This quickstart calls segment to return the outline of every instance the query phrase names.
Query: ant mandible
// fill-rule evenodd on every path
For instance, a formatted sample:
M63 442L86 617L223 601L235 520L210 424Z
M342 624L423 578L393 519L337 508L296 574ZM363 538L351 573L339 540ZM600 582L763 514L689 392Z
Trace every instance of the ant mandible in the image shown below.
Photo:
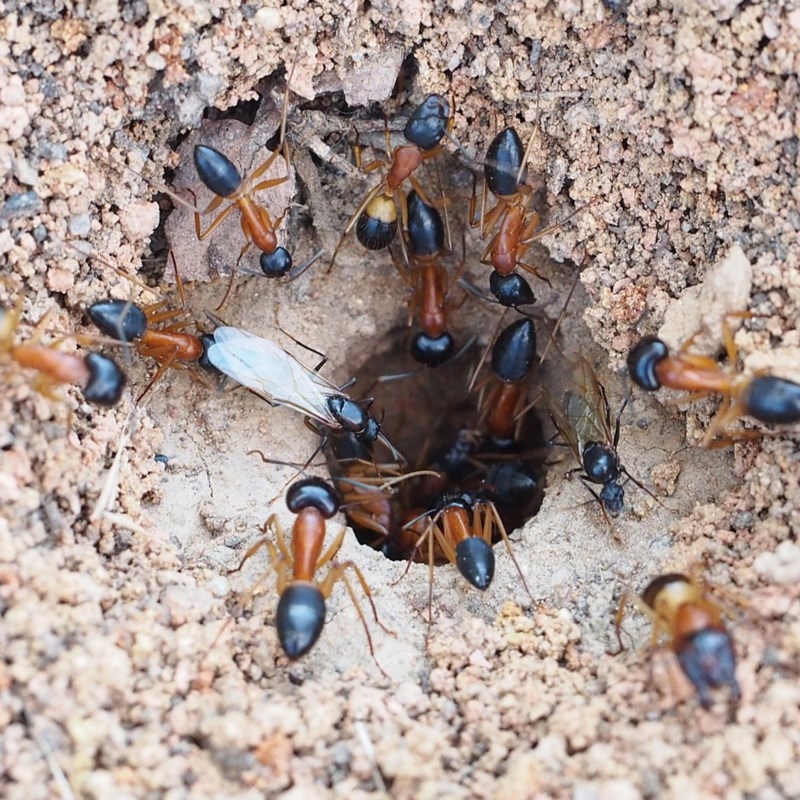
M743 375L734 373L737 353L730 325L723 319L723 337L730 366L729 370L722 369L712 357L687 352L694 337L685 342L677 354L671 355L665 342L654 336L643 337L628 353L628 364L631 380L646 391L655 391L662 387L690 392L688 400L700 399L712 393L721 394L724 398L722 406L712 421L703 439L702 446L711 446L717 433L746 414L761 422L772 424L790 424L800 422L800 384L787 379L769 375Z
M52 384L66 384L79 386L87 402L104 407L111 407L119 401L126 382L125 374L113 359L98 353L90 352L83 356L58 351L55 346L46 346L38 343L48 316L43 317L37 325L31 338L23 344L14 344L14 335L20 323L23 302L21 297L13 311L0 307L0 356L6 355L21 367L36 370L38 374L33 386L42 394L51 399L56 399L52 392Z
M620 632L626 605L630 601L649 617L653 625L652 643L654 647L662 635L669 636L669 647L675 655L684 673L696 690L701 705L707 710L712 704L710 689L729 686L732 701L738 700L741 693L735 674L735 656L732 640L722 622L722 609L709 598L701 582L695 578L679 573L670 573L659 576L650 582L640 597L629 591L623 595L615 619L616 632L621 653L623 649Z
M388 128L385 133L386 145L386 159L379 159L362 166L359 146L355 149L357 166L366 174L380 168L387 168L387 172L379 183L369 191L349 220L335 250L328 270L332 268L346 236L355 225L358 240L368 250L379 250L388 247L395 238L399 215L404 232L408 230L408 209L403 185L407 179L420 196L425 197L424 192L413 174L425 160L433 158L442 152L441 142L450 127L453 119L449 102L441 95L431 94L414 110L402 133L409 143L392 148Z
M294 482L286 492L286 507L296 516L291 533L291 547L287 544L286 537L275 515L270 516L262 528L264 535L273 530L276 540L264 537L249 549L235 572L239 571L250 558L264 546L268 549L271 567L277 574L277 587L280 597L276 614L276 626L279 640L284 653L292 660L298 659L310 651L320 636L324 624L327 601L336 582L342 581L363 625L371 655L382 674L388 677L377 660L368 626L346 571L353 570L371 607L376 623L389 632L380 622L366 579L353 561L339 562L335 560L343 542L346 528L342 528L328 548L323 552L326 524L340 509L339 497L329 484L318 478L306 478ZM322 580L315 579L315 575L329 564L328 572Z

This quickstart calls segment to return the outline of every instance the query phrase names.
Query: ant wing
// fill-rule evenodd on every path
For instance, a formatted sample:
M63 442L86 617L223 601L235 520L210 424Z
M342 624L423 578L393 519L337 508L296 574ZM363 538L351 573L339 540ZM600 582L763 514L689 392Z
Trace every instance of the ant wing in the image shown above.
M337 390L316 373L306 367L272 341L234 327L222 326L214 330L214 343L208 348L208 358L218 370L269 402L286 406L328 425L337 425L327 405L327 398Z
M573 379L575 390L567 393L565 400L565 413L575 431L576 437L581 444L581 452L584 445L589 442L612 443L614 437L611 428L609 407L604 387L599 382L590 363L582 357Z
M569 447L578 463L582 465L582 449L574 426L562 407L545 388L543 394L544 399L548 412L559 435Z

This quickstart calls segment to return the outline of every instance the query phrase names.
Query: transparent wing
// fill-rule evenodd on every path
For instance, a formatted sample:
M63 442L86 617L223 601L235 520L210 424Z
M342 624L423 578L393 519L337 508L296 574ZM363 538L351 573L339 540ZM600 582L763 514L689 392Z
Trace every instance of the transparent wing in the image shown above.
M549 413L559 435L569 447L578 463L582 465L582 450L573 425L565 412L564 408L557 402L547 390L544 390L543 396Z
M588 442L599 442L607 445L613 441L613 435L610 429L610 413L605 393L588 361L582 357L574 379L575 389L566 393L564 405L565 413L575 432L581 453Z
M213 331L215 342L208 348L208 358L218 370L270 402L286 406L329 425L338 426L327 405L327 400L330 396L343 394L317 373L302 364L291 355L273 342L237 328L222 326Z

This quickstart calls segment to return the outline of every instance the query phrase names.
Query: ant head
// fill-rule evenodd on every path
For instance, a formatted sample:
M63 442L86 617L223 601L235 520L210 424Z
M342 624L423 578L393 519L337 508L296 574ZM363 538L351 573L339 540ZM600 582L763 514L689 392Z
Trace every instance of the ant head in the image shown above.
M469 537L459 542L456 547L456 565L463 576L473 587L485 592L492 580L495 566L494 553L490 545L480 537Z
M501 381L513 383L523 380L527 375L532 365L536 352L536 332L533 322L527 317L512 323L503 330L497 338L493 346L491 356L491 366L494 373Z
M407 195L408 221L408 232L410 248L414 255L419 256L435 255L444 249L445 235L444 223L437 209L422 200L413 188Z
M93 304L87 310L87 314L95 326L105 335L122 342L130 342L138 340L146 333L148 326L147 318L145 312L135 304L124 300L108 300Z
M262 252L260 259L260 266L266 277L273 278L278 278L283 277L291 270L293 263L291 254L283 247L278 247L271 253Z
M438 366L449 360L453 352L455 345L452 335L447 332L438 337L432 337L423 332L414 335L411 345L411 356L418 362L430 367Z
M514 128L508 126L494 138L488 148L484 169L485 179L490 191L498 197L511 197L518 194L520 185L525 183L527 175L525 169L520 173L525 155L525 149L519 136Z
M431 94L417 107L411 115L403 131L404 137L411 143L423 150L430 150L438 146L446 133L450 116L450 108L448 100L441 95Z
M340 498L332 486L317 476L294 481L289 487L286 494L286 506L293 513L298 513L306 508L313 507L326 519L332 518L340 508Z
M684 639L677 651L677 657L682 669L697 691L700 703L706 709L711 706L710 689L725 686L730 687L733 698L738 699L741 692L735 676L735 657L732 643L728 633L718 628L708 627Z
M503 275L494 269L490 275L490 291L502 306L514 308L535 303L536 298L527 280L522 276L516 273L512 273L508 275Z
M241 175L233 163L223 154L214 148L206 145L196 145L193 154L195 167L200 179L207 188L216 195L224 197L230 197L238 191L242 183Z
M654 336L645 336L629 351L627 362L631 379L640 387L648 391L654 391L660 388L661 384L656 371L657 365L669 355L668 347L662 340Z
M317 641L322 630L325 618L325 602L321 591L314 585L303 583L289 585L280 596L276 617L276 625L279 639L283 650L290 659L298 659L307 653Z
M90 376L83 390L84 397L87 402L104 407L110 407L116 404L119 400L126 383L126 376L114 360L102 354L91 352L85 358L85 362L89 370Z
M600 500L607 513L612 517L617 517L620 513L624 505L624 490L620 484L615 481L610 481L604 485L599 495Z

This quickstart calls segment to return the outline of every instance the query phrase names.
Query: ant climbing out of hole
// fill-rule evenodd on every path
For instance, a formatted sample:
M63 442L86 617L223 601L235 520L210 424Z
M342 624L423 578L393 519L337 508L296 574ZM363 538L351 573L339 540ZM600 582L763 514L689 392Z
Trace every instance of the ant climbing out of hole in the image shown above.
M588 361L582 357L575 379L575 391L569 391L565 394L563 406L559 406L546 391L544 395L548 410L559 435L569 447L580 466L570 472L584 472L578 477L600 504L605 516L618 517L624 505L624 491L619 479L622 474L657 500L647 488L627 472L621 463L617 449L620 435L620 419L630 397L623 401L612 428L610 408L604 386L600 383ZM600 484L602 488L598 494L589 483Z
M376 623L390 634L380 621L366 579L353 561L339 562L335 560L343 542L346 528L342 528L328 548L323 552L327 523L340 509L340 498L329 484L318 478L306 478L294 482L286 492L286 507L296 516L291 533L291 546L287 545L286 537L275 515L270 516L261 529L265 536L247 551L239 566L232 572L238 572L251 557L263 547L268 549L271 568L277 572L279 601L276 614L276 627L282 650L293 661L309 652L318 639L324 625L327 601L336 582L342 581L363 625L371 655L382 674L388 677L376 658L371 635L359 603L347 575L348 570L354 572L372 610ZM328 572L322 580L316 579L315 575L329 564ZM275 532L275 541L265 537L270 532Z
M395 264L403 279L411 286L413 292L409 307L411 317L416 312L422 330L414 336L411 346L411 356L418 362L433 367L442 364L452 356L455 344L453 337L447 330L447 298L453 286L459 279L465 262L463 257L457 266L453 278L449 281L447 272L441 262L441 257L449 253L450 248L445 249L445 227L441 216L435 207L424 201L416 191L412 189L407 196L408 230L408 251L410 262L410 275L399 264Z
M671 355L666 344L655 336L645 336L629 351L628 360L630 377L636 384L647 391L655 391L662 387L691 392L686 400L696 400L713 393L723 394L723 404L707 430L702 443L706 447L714 443L715 436L740 417L748 415L761 422L773 424L788 424L800 422L800 384L787 379L768 375L740 375L735 372L737 352L730 326L725 318L722 325L723 337L730 366L728 370L722 369L712 357L688 352L694 337L685 342L677 354ZM727 444L730 440L724 439L717 444ZM757 432L742 432L746 436Z
M206 349L206 358L218 371L244 386L273 405L282 405L297 411L324 428L323 446L328 433L350 432L369 443L380 440L398 462L406 463L381 431L379 422L361 405L344 394L343 390L326 380L316 371L324 365L326 358L313 370L307 367L272 341L234 327L220 325L213 333L214 342ZM215 316L209 315L215 323L221 322Z
M433 576L434 564L448 562L455 565L464 578L473 586L482 591L487 590L494 576L495 560L492 545L495 538L502 539L513 561L525 589L530 597L530 591L514 554L504 525L492 501L485 492L463 492L440 495L432 509L421 513L417 510L409 511L403 530L415 533L417 540L408 560L406 572L414 559L425 559L424 548L427 541L427 560L429 568L429 622L432 622Z
M696 690L701 705L707 710L712 704L710 690L725 686L729 687L732 701L737 701L741 693L735 674L735 655L731 638L722 622L722 609L710 599L701 580L677 572L659 576L650 582L640 597L630 591L625 591L615 618L615 625L620 651L624 650L621 639L621 625L627 603L631 602L651 620L653 626L652 646L657 644L661 636L669 636L669 647L675 655L684 673Z
M355 149L357 167L365 174L381 168L386 168L386 172L381 181L368 192L348 222L333 255L329 268L332 268L348 233L355 227L358 240L368 250L379 250L388 247L395 238L399 216L404 231L408 231L408 208L403 186L407 179L419 196L427 200L421 187L413 174L423 162L439 155L443 149L441 143L452 124L453 118L450 105L446 98L432 93L415 109L404 128L403 134L408 144L399 145L392 150L388 127L385 132L386 146L386 159L378 159L366 165L361 165L361 150L357 145Z
M57 399L52 391L53 384L66 384L79 386L87 402L104 407L114 406L119 400L126 382L124 373L113 359L92 351L83 356L61 352L56 347L39 344L48 315L44 316L36 326L29 340L20 344L14 344L14 335L20 324L23 302L21 297L13 311L0 307L0 360L7 357L21 367L38 371L38 375L33 384L37 391L51 399Z

